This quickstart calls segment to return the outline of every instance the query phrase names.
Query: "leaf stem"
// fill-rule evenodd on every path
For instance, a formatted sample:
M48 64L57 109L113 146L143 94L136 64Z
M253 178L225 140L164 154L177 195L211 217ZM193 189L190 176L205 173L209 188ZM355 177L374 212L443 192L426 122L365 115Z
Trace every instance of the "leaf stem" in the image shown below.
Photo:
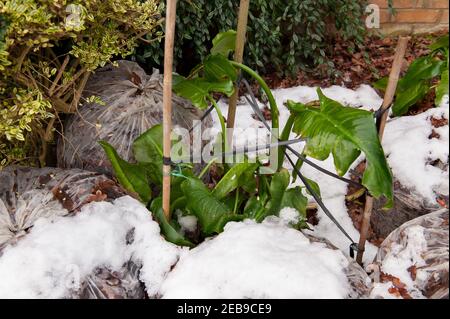
M219 106L218 106L216 102L210 95L207 96L208 99L213 105L218 115L222 130L223 146L225 152L227 148L227 146L226 127L224 118Z

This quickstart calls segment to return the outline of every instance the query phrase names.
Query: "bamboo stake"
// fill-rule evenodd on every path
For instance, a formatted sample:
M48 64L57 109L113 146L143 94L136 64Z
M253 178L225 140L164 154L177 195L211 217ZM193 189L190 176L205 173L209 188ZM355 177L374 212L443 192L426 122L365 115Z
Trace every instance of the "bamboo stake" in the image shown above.
M175 31L176 9L176 0L167 0L166 19L164 62L163 104L163 157L164 155L163 173L162 206L166 219L170 220L170 203L171 181L171 167L168 161L171 156L171 142L172 120L172 82L173 60L173 55Z
M237 30L236 45L234 57L234 62L242 63L243 59L244 50L247 25L248 19L248 15L250 0L241 0L240 3ZM229 106L227 118L227 128L234 128L236 111L237 102L239 95L239 89L236 85L234 94L231 96ZM232 137L229 136L228 139L230 142Z
M409 37L400 37L396 49L392 68L389 77L388 83L381 108L380 109L383 113L379 125L379 135L380 141L382 141L387 119L389 114L388 110L393 102L400 74L401 68L406 51L409 39ZM374 202L374 198L369 195L366 198L365 207L363 217L356 261L361 265L363 264L363 256L365 249L365 244L367 239L371 216Z

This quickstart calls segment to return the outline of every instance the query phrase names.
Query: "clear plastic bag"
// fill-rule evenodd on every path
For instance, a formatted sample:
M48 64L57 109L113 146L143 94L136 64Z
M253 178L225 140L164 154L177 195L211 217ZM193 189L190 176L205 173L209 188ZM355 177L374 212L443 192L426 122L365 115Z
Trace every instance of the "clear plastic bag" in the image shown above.
M112 169L98 141L103 140L115 147L121 157L128 161L133 161L132 144L137 137L153 126L162 122L163 78L156 69L152 75L147 75L143 69L136 63L128 61L118 61L118 67L110 65L96 71L89 80L83 93L85 98L95 96L101 99L105 104L88 103L79 108L76 114L69 117L64 129L63 136L59 139L57 147L58 161L58 167L65 168L78 168L111 174ZM204 112L196 108L188 101L173 94L172 104L173 112L173 125L189 129L193 126L193 121L202 119ZM212 126L212 119L209 114L202 122L202 130Z
M378 238L385 238L396 229L405 223L416 218L433 212L439 209L439 205L429 203L425 198L403 186L397 181L394 182L394 207L387 211L383 208L386 202L385 199L375 200L373 212L371 218L371 227Z
M373 294L373 298L384 298L387 293L404 298L448 299L449 295L449 213L448 208L416 218L399 227L387 237L380 247L374 263L370 267L374 272L373 276L379 287L383 287L383 282L388 292L382 289Z

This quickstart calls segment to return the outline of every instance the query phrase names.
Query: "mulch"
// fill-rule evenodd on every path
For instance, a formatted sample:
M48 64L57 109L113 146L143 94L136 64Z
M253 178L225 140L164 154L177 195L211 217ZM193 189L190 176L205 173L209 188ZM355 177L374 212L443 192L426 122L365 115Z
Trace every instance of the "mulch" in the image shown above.
M327 74L300 72L295 77L287 78L281 78L276 74L272 74L265 77L265 79L272 88L286 88L301 85L327 87L334 85L344 86L351 89L357 88L362 84L371 84L381 78L389 75L398 38L398 36L388 36L384 37L373 35L365 39L365 43L361 49L357 49L354 53L350 53L348 43L345 41L335 43L331 61L335 64L336 71L333 78ZM447 33L445 32L436 32L436 33L421 35L413 35L409 42L402 71L404 72L412 61L419 57L425 56L430 52L428 47L439 37Z

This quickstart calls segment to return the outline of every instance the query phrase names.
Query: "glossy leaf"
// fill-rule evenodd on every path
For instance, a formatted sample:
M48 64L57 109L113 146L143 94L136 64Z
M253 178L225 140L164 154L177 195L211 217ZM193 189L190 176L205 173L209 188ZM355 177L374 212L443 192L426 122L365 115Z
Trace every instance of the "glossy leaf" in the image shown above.
M395 101L392 107L392 109L394 116L400 116L408 112L409 108L424 98L430 89L428 82L420 81L415 83L410 86L405 90L397 94Z
M193 247L194 244L182 236L167 220L164 214L162 207L162 198L156 198L152 203L150 209L160 226L161 232L165 239L170 242L180 246L184 246Z
M302 194L300 186L292 189L288 189L290 182L290 174L285 168L280 171L273 175L269 190L270 192L270 199L266 206L265 210L259 212L255 217L256 221L261 222L268 216L275 215L273 216L278 216L280 211L284 208L289 207L296 209L300 214L305 215L306 213L307 198Z
M177 79L174 82L173 88L174 92L180 96L190 100L195 106L201 109L206 109L208 106L208 96L212 93L216 92L218 93L222 93L228 96L232 95L234 91L234 85L231 80L227 80L219 82L212 82L207 80L203 78L199 78L187 79L180 76L173 76Z
M202 233L206 236L222 232L225 224L231 221L239 221L243 219L243 215L232 214L230 209L223 203L214 196L211 193L203 183L202 181L193 178L189 178L182 183L182 188L187 201L187 207L191 213L197 217L202 229Z
M205 59L204 64L204 70L206 79L213 82L220 82L228 80L235 81L237 80L237 71L225 56L218 54L215 55L210 55Z
M253 182L255 178L254 178L253 174L258 166L258 163L239 163L235 165L226 173L215 187L212 193L216 198L220 200L226 196L237 188L252 181L248 181L241 177L250 177L244 173L248 172L251 173L252 178Z
M441 79L437 87L436 88L436 98L435 103L438 105L442 103L442 100L445 95L449 95L449 69L447 68L442 72Z
M439 38L431 45L430 46L430 50L435 51L441 49L449 48L449 35L447 34Z
M289 106L297 115L295 121L293 131L303 137L308 138L305 151L306 155L321 160L327 159L331 153L334 158L334 164L339 175L344 175L348 170L350 166L358 157L363 150L368 162L362 182L368 189L372 195L377 198L384 194L389 200L387 207L392 205L393 195L393 184L391 172L388 166L377 132L372 113L367 111L343 106L337 102L328 98L318 88L318 93L320 101L320 108L302 105L289 101Z
M127 162L120 157L115 149L111 145L103 141L98 142L103 148L107 156L111 163L115 173L116 177L122 186L127 190L133 193L138 194L141 200L146 204L151 198L151 189L149 185L149 181L147 177L147 170L143 165L139 164L132 164Z
M154 126L148 130L136 139L133 144L133 150L134 156L138 163L145 163L148 169L148 173L151 179L154 183L158 185L162 183L163 150L163 130L162 125L159 124Z
M211 54L220 54L226 57L228 57L230 53L234 51L235 47L237 32L233 30L228 30L230 31L223 32L216 35L216 37L212 40L213 46L211 50Z
M436 60L430 56L426 56L417 59L412 62L405 75L399 82L399 90L405 90L418 81L431 79L437 76L441 73L445 63L444 61Z

